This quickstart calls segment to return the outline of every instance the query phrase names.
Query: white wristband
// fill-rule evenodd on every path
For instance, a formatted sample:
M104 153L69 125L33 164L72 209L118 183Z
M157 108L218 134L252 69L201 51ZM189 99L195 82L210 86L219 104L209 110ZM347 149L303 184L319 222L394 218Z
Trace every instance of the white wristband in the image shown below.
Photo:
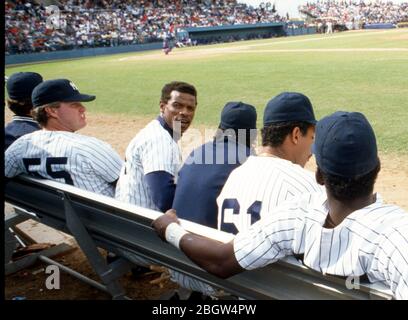
M166 241L179 249L179 244L181 239L184 235L188 233L185 229L184 229L177 223L173 222L168 225L165 231L165 235Z

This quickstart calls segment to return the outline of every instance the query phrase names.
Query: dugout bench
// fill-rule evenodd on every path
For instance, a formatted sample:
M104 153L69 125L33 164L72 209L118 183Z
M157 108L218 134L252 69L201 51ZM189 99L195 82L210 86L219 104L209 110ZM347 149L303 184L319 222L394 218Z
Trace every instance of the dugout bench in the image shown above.
M261 299L392 299L392 294L390 290L378 284L360 283L359 289L347 289L345 279L332 276L325 276L306 267L293 258L278 262L256 270L247 271L226 279L221 279L206 272L194 264L179 250L159 238L151 226L152 221L162 213L121 202L111 198L82 190L72 186L48 180L43 180L26 176L20 176L7 181L5 188L5 201L15 208L18 217L13 217L18 221L32 219L73 236L101 280L102 284L89 279L66 267L60 265L64 270L101 290L110 293L113 299L127 299L126 294L117 279L130 270L140 257L150 260L155 264L165 266L221 289L235 296L250 300ZM233 235L180 219L182 225L186 230L225 242L232 240ZM99 247L116 254L121 258L108 265L105 259L97 249ZM51 264L57 264L52 260L41 255L41 261ZM9 253L11 249L5 241L5 251ZM6 255L6 268L9 260ZM10 227L10 223L5 224Z

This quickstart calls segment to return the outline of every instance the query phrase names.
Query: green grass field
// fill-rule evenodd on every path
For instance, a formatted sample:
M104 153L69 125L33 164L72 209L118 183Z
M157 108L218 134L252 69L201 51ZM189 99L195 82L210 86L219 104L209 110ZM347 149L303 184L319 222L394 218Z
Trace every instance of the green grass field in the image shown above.
M157 114L161 87L167 82L174 80L184 80L197 86L199 103L195 122L213 126L217 125L221 108L227 101L242 100L257 107L260 126L265 105L270 98L283 91L299 91L310 97L318 118L337 110L360 111L366 115L374 127L381 151L408 155L408 30L391 30L387 31L341 33L330 36L319 35L284 38L181 49L175 49L168 57L158 51L105 56L6 68L6 75L19 71L37 71L47 79L56 78L70 78L85 93L96 94L97 100L89 104L89 112L114 113L151 117ZM217 55L211 52L218 49ZM153 55L157 58L148 58Z

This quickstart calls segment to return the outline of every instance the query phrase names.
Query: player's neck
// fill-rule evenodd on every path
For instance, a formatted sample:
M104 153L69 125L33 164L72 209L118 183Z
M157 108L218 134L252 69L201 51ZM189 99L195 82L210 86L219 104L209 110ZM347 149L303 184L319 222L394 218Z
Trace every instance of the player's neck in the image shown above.
M334 227L338 225L349 215L353 212L368 206L376 201L376 195L372 194L369 196L359 198L345 202L340 201L336 199L328 193L328 198L329 216L326 221L326 227Z
M43 130L52 131L60 131L75 132L65 126L61 125L60 123L54 122L48 122L43 128Z
M276 148L269 146L262 146L257 154L257 156L268 157L274 157L284 159L290 161L291 161L288 156L284 150L280 148Z
M34 118L29 114L19 115L15 114L14 113L13 118L15 117L19 118L17 117L28 118L32 118L30 119Z

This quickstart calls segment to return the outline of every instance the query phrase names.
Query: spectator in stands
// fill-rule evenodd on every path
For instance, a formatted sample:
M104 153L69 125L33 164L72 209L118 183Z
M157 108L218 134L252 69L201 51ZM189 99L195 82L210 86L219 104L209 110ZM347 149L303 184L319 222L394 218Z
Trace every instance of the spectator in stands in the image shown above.
M373 1L368 2L362 1L321 1L319 2L309 2L305 5L299 7L300 11L319 19L323 19L331 17L338 22L336 23L348 27L349 29L358 27L363 24L386 23L396 24L400 22L408 20L408 2L396 4L390 1L375 2Z

